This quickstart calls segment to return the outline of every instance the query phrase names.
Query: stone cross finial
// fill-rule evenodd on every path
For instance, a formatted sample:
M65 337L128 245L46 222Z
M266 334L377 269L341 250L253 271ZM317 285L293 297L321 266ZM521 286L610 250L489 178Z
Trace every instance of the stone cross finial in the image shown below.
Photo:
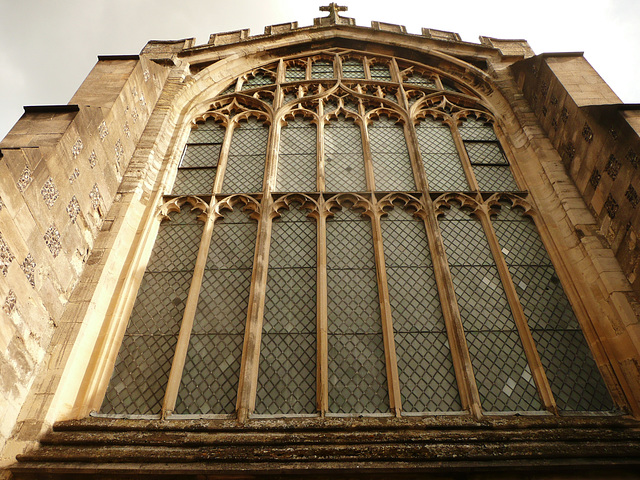
M338 23L338 19L339 17L338 12L344 12L348 10L348 7L344 6L339 6L336 2L332 2L327 6L320 6L319 9L321 11L325 11L329 12L329 18L331 19L331 23Z
M345 17L341 17L337 12L346 12L349 8L345 6L339 6L336 2L332 2L327 6L323 6L319 7L319 10L325 12L329 12L329 16L321 18L314 19L314 25L325 25L338 24L355 25L355 21L353 19Z

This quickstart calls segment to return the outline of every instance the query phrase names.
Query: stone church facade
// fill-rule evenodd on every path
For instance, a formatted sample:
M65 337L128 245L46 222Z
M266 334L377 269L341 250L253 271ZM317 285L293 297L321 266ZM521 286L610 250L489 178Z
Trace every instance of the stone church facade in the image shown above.
M639 209L640 115L634 105L624 105L579 53L534 55L526 41L481 37L479 44L462 41L456 33L427 29L414 36L400 26L376 22L360 28L333 3L311 27L277 24L252 37L247 30L213 34L206 45L195 45L194 39L149 42L139 55L102 57L67 106L26 106L24 115L0 144L0 381L2 466L9 478L250 478L280 474L380 478L412 476L447 478L635 478L640 460Z

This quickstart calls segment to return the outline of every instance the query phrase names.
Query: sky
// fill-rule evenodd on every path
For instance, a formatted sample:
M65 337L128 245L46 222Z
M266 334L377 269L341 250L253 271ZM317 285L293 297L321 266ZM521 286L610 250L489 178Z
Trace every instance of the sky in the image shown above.
M207 43L210 33L250 28L252 35L262 34L266 25L297 21L300 27L312 25L314 17L327 16L317 7L330 4L328 0L0 0L0 139L4 137L22 114L24 105L53 105L66 104L95 64L99 55L126 55L139 53L148 40L170 40L195 37L197 45ZM527 39L536 54L548 52L584 52L584 56L625 103L640 103L640 0L483 0L412 0L344 0L337 3L350 9L343 16L354 17L358 26L369 26L372 20L405 25L408 33L420 33L422 27L458 32L464 41L478 43L479 35L507 39Z

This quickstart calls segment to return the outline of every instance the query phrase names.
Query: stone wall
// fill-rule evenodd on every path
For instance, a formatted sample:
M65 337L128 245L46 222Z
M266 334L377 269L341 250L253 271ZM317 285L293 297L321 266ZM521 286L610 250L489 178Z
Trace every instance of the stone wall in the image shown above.
M520 87L533 109L546 134L560 155L566 168L585 202L598 222L598 233L604 247L610 247L611 262L619 263L637 295L640 294L640 246L637 241L640 230L640 134L640 112L632 105L624 105L597 73L580 54L551 54L539 56L519 62L512 67ZM608 268L605 261L602 266L604 270ZM636 307L635 299L630 297Z
M63 318L86 264L91 261L96 239L100 231L111 226L105 219L116 197L120 183L166 78L163 68L137 56L123 57L102 57L68 105L25 107L25 113L0 144L0 407L2 414L0 424L0 451L9 437L33 436L18 418L30 388L44 392L44 386L33 385L39 366L51 367L51 359L45 355L55 332L62 328ZM47 402L46 394L39 396L35 395L43 407Z

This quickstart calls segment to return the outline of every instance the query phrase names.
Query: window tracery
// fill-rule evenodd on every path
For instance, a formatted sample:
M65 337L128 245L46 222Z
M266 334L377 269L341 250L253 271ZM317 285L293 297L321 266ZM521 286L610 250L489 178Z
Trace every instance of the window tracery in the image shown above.
M531 220L523 220L511 206L531 208L523 185L518 185L495 131L498 121L469 93L463 93L435 70L386 57L368 57L360 52L325 52L311 57L292 58L248 73L215 100L191 129L169 201L176 212L187 203L201 210L198 233L180 234L170 221L162 223L155 250L190 253L189 269L170 271L173 279L157 291L166 291L172 320L138 311L149 307L147 278L161 277L153 250L101 413L109 414L215 415L420 414L437 412L606 411L614 407L565 296ZM141 359L142 365L161 364L149 394L143 392L143 369L125 371L144 354L130 352L152 348L163 358ZM134 328L142 317L165 324L141 335ZM135 338L155 342L165 337L167 346L130 347ZM572 352L581 361L567 366L563 352ZM568 388L564 371L571 371L575 382ZM171 323L171 335L158 332Z

